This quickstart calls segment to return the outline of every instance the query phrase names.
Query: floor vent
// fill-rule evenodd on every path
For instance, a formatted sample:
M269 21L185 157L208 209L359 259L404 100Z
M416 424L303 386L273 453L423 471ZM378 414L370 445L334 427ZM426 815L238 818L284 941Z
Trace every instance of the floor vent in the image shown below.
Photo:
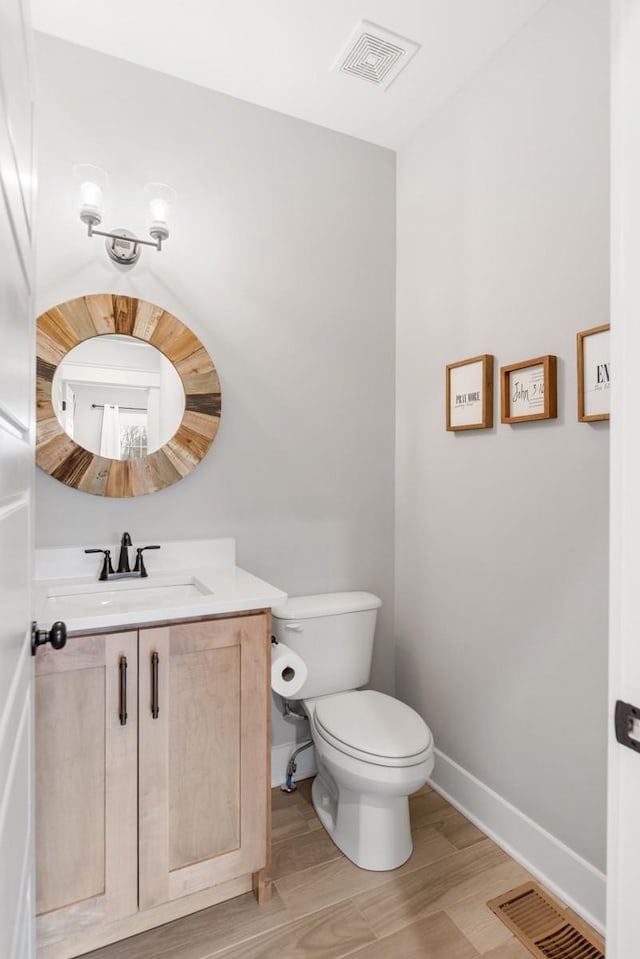
M604 943L600 937L575 914L558 903L536 883L526 883L488 902L488 906L510 929L514 934L537 959L605 959Z
M356 76L386 90L406 66L414 55L420 48L419 44L391 32L371 22L363 20L356 27L346 45L333 65L333 69Z

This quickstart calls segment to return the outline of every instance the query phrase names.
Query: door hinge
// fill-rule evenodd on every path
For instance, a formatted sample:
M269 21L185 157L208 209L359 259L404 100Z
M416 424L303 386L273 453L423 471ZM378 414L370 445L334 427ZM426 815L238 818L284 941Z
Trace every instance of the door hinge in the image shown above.
M640 752L640 708L618 700L615 707L615 728L616 738L619 743L633 750Z

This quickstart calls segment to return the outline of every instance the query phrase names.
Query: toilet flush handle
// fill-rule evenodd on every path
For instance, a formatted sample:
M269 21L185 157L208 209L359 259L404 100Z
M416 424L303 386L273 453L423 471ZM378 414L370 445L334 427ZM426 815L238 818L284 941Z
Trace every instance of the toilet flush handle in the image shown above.
M301 624L293 622L289 623L286 623L284 629L295 632L301 632L302 628Z

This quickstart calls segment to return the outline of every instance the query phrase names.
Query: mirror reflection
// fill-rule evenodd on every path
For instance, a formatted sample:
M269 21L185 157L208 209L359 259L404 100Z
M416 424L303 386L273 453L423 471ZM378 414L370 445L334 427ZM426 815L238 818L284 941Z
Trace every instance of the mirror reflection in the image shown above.
M116 460L141 458L157 450L169 441L179 428L185 410L185 395L181 379L174 366L162 352L148 342L130 336L111 334L87 339L68 352L57 368L52 385L52 404L59 422L69 437L90 452Z

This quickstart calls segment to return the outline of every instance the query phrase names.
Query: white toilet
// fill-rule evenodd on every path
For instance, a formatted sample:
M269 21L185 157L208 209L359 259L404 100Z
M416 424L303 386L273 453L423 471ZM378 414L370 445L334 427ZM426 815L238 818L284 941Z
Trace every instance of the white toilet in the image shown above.
M312 787L312 800L319 819L337 846L357 865L368 870L394 870L409 858L412 851L408 797L425 783L434 767L433 740L428 726L412 708L389 696L370 690L358 690L369 681L377 610L381 605L380 599L368 592L344 592L289 598L287 603L272 610L274 637L302 657L309 673L297 695L289 699L301 700L308 718L315 748L318 773Z

